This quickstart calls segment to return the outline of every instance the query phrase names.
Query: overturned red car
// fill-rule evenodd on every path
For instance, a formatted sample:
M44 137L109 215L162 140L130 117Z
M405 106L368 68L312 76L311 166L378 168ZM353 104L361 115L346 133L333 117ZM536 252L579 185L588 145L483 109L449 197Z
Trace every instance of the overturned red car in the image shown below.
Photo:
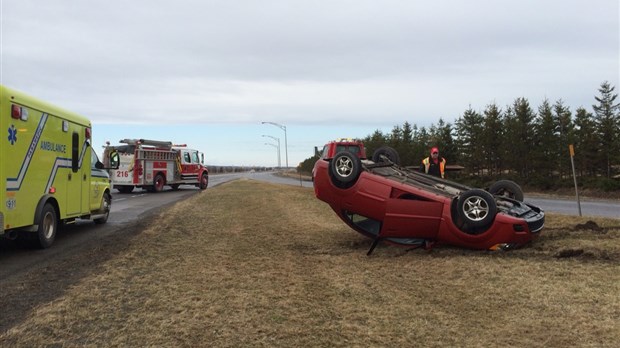
M316 163L313 170L314 189L317 198L329 204L339 217L353 229L374 240L368 254L382 241L407 246L429 248L436 244L447 244L474 249L509 249L522 246L537 237L544 225L544 212L539 208L523 202L523 193L516 183L506 180L498 181L487 190L476 189L400 166L397 151L388 147L383 147L374 152L372 160L366 159L363 146L360 142L361 151L344 149L335 153L326 146L322 156Z

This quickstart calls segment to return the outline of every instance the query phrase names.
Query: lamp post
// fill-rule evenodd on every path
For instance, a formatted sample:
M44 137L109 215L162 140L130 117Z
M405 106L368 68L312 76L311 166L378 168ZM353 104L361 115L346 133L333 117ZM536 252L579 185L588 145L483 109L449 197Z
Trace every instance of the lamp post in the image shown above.
M286 126L273 122L262 122L262 124L270 124L275 126L278 127L284 131L285 137L285 145L286 163L286 167L288 170L288 159L287 140L287 135Z
M280 167L280 161L279 150L279 146L275 144L269 143L265 143L265 145L267 145L275 147L277 151L278 157L278 167Z
M281 163L280 146L280 139L276 137L268 135L262 135L262 137L268 137L273 139L277 141L278 162L278 166L279 168L281 167Z

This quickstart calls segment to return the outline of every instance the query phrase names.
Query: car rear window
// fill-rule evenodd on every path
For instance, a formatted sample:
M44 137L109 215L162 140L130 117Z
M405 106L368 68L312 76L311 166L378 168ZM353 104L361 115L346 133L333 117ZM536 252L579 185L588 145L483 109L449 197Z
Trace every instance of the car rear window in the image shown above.
M345 150L353 154L359 154L359 147L355 145L338 145L336 149L337 149L336 153L343 151L345 151Z

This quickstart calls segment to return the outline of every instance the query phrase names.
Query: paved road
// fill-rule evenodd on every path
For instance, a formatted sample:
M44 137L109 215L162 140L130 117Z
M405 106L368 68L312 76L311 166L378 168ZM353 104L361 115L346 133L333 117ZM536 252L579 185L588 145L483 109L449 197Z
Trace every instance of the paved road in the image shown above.
M561 199L549 198L529 197L526 194L525 201L530 202L548 212L560 213L561 214L579 216L579 207L576 200ZM583 200L580 201L582 216L596 216L614 218L620 218L620 202L616 201L603 201Z

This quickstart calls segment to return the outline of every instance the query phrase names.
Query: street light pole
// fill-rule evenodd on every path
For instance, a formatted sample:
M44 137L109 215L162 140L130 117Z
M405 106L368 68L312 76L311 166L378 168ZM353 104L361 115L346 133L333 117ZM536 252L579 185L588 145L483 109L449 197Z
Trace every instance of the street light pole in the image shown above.
M279 146L271 143L265 143L265 145L269 145L275 147L277 151L278 159L278 167L280 167L280 161L279 150Z
M262 135L262 137L268 137L273 139L277 141L278 147L277 146L278 154L278 166L279 168L281 167L281 163L280 146L280 139L276 137L268 135Z
M286 162L286 167L288 170L288 156L287 139L287 135L286 126L273 122L262 122L262 124L270 124L280 128L280 129L284 130L285 138L285 144Z

